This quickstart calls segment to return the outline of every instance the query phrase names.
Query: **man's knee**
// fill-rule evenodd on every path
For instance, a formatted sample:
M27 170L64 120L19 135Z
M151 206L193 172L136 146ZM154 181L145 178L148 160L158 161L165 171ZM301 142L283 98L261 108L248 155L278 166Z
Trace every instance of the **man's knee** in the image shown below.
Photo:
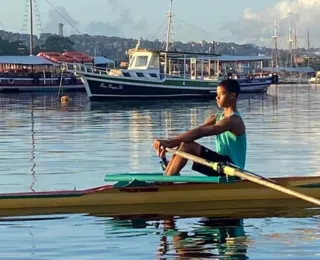
M182 142L179 147L180 152L181 151L188 152L194 154L200 154L201 147L198 143L194 142L187 143L183 142Z

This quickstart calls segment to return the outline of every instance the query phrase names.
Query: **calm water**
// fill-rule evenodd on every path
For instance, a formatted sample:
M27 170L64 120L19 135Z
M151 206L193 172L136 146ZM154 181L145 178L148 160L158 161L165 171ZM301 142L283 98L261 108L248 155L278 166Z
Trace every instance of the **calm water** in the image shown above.
M151 146L154 138L171 136L201 124L210 114L218 112L214 101L188 101L126 102L89 103L84 94L74 94L73 99L69 104L62 106L56 102L56 95L11 95L0 95L0 156L1 192L57 190L75 188L79 189L102 185L104 175L108 173L141 172L160 172L159 160ZM116 219L101 215L75 214L8 218L0 219L1 242L0 247L0 259L191 259L303 259L320 259L320 222L318 216L303 218L281 218L247 219L222 223L202 218L176 219ZM249 139L247 169L265 176L313 175L320 174L320 87L300 86L272 86L266 95L250 95L241 97L239 107L247 126ZM214 147L214 138L204 138L200 143ZM191 174L190 165L183 174Z

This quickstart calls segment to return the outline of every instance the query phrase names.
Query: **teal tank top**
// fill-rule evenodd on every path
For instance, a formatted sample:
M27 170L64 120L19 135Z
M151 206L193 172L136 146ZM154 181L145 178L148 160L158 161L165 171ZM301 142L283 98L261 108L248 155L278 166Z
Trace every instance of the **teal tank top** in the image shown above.
M217 135L216 136L216 152L220 154L221 155L225 155L229 156L234 164L240 168L245 170L246 156L247 146L246 133L242 134L241 136L237 136L232 133L233 132L227 131L221 134ZM217 122L223 118L223 113L219 113L217 116L216 121ZM237 115L241 118L240 114L236 112L235 111L233 115Z

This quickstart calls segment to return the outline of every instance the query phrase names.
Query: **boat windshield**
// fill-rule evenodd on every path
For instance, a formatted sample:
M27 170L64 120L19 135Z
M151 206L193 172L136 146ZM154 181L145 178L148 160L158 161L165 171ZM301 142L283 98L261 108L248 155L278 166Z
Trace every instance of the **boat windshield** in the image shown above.
M148 62L148 56L137 56L136 58L135 67L146 67Z

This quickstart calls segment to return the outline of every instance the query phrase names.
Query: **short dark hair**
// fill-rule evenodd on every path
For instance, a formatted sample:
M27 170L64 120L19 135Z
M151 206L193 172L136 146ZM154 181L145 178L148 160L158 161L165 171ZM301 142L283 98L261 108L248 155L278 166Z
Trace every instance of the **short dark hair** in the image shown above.
M222 81L218 84L218 86L222 86L226 88L229 93L234 92L232 93L236 93L236 96L237 98L240 92L240 85L238 81L233 79L227 79Z

